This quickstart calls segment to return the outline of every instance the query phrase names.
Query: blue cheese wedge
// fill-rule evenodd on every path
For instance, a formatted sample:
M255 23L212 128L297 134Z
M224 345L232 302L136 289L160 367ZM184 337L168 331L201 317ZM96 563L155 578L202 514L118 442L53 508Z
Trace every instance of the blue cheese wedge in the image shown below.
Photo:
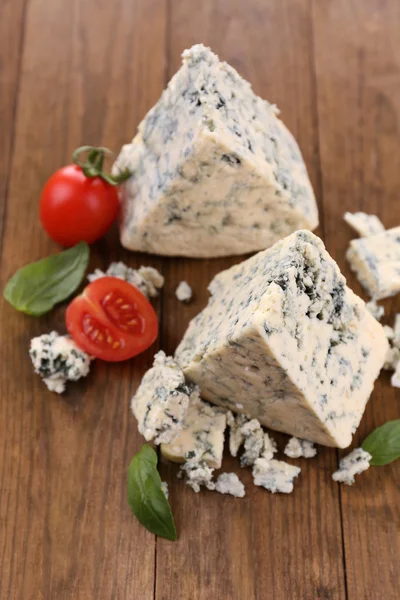
M60 394L64 392L68 381L76 381L88 375L90 368L91 357L75 345L75 343L69 336L63 335L59 335L55 330L53 332L36 337L31 340L29 353L36 373L40 375L43 381L49 390Z
M363 286L371 297L376 300L383 299L397 294L400 290L400 227L397 227L380 234L354 240L351 241L346 256L352 269Z
M369 468L372 456L361 448L357 448L344 458L340 460L339 466L339 470L333 473L332 477L334 481L351 485L355 482L355 475L360 474Z
M307 458L311 458L317 455L317 451L313 443L307 440L302 440L295 437L292 437L287 444L284 450L285 455L291 458L301 458L299 457Z
M226 428L227 420L226 411L202 401L200 398L196 397L191 399L189 406L180 425L180 430L175 438L169 443L163 443L161 446L161 452L164 457L174 462L185 462L188 455L195 455L200 457L199 460L214 468L221 468L224 442L224 433Z
M294 485L293 483L295 478L300 474L301 470L300 468L289 464L283 461L273 459L268 461L264 458L258 458L255 462L252 473L253 475L255 485L263 487L273 493L279 492L282 493L292 493Z
M183 53L183 65L171 81L158 102L144 118L132 143L124 146L114 166L114 174L129 167L134 175L119 188L123 211L121 230L121 242L126 248L164 255L207 257L243 254L266 248L279 239L299 228L314 229L318 223L317 205L302 156L296 141L279 118L276 107L256 96L251 87L235 70L202 45L197 45Z
M385 228L379 218L375 215L369 215L363 212L358 212L354 213L346 212L344 216L344 219L352 229L356 231L360 237L366 237L384 232Z
M215 486L216 491L222 494L228 494L237 497L241 498L245 496L245 487L238 477L235 473L221 473L217 479Z
M159 294L159 290L164 286L164 278L155 268L142 266L137 270L129 267L122 262L112 262L105 272L104 272L97 268L93 273L88 275L88 280L91 282L105 276L115 277L126 281L141 291L146 297L151 298L157 297Z
M178 435L181 429L186 411L189 405L189 401L194 401L198 398L199 392L198 388L192 384L187 385L182 370L176 361L161 351L155 355L153 367L146 372L136 393L132 399L131 408L138 422L138 429L147 441L153 441L157 444L172 442Z
M367 402L384 361L388 346L382 327L365 308L365 303L349 289L337 265L326 251L321 240L308 231L300 231L279 242L271 248L217 275L210 285L211 296L208 305L190 324L175 355L187 378L200 386L204 398L234 412L242 412L258 420L264 426L324 445L343 447L348 446L363 414Z

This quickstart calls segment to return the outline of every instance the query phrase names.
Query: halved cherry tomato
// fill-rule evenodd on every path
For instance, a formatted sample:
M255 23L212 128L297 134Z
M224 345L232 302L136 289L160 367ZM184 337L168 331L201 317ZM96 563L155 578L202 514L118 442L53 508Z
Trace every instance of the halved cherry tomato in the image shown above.
M76 297L69 305L66 312L66 323L67 329L78 346L91 355L104 360L114 362L126 360L146 350L156 340L158 333L158 325L157 316L152 306L145 296L136 288L125 281L112 277L103 277L89 284L80 296Z

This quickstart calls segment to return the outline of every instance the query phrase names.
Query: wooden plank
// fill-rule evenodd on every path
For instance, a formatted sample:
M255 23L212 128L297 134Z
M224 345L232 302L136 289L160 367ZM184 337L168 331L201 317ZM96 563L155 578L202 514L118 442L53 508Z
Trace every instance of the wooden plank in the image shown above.
M314 1L314 24L320 141L323 179L324 213L327 246L345 272L351 287L365 298L365 293L346 264L344 253L353 234L341 221L345 210L361 210L379 215L385 225L389 227L400 224L400 68L399 55L400 5L397 1L381 2L370 0L349 3L345 0L323 3ZM400 475L400 466L399 462L386 467L372 468L351 488L342 487L341 492L348 599L397 598L400 585L399 557L400 553L398 488ZM399 391L390 386L388 374L383 374L377 384L354 442L355 448L375 427L399 416ZM393 324L394 313L400 311L399 296L385 302L387 313L386 323Z
M33 371L27 353L30 338L54 328L64 331L62 308L41 319L29 318L17 313L2 300L0 304L0 330L2 375L0 385L0 559L2 574L0 578L0 597L12 600L130 598L151 599L154 591L155 538L133 519L126 501L126 470L131 457L141 444L128 404L132 391L151 362L154 348L132 364L108 365L97 362L86 381L71 386L65 397L60 398L48 392ZM138 121L157 98L164 84L166 1L162 0L118 0L114 2L45 0L29 0L15 136L15 150L11 170L1 275L1 285L20 265L57 250L41 229L37 215L37 204L42 186L52 171L69 161L72 149L84 143L96 143L116 149L133 137ZM119 249L115 232L92 249L92 266L106 266L110 260L123 259L135 265L139 259ZM146 257L143 262L157 265L161 263Z
M226 457L223 470L237 472L247 485L247 497L241 500L217 496L212 491L196 494L176 479L176 466L162 465L162 477L170 483L172 505L180 535L179 541L173 544L157 540L156 600L170 600L181 597L193 600L259 598L300 599L309 598L340 599L345 597L339 499L339 491L332 483L330 476L336 464L336 451L322 448L317 462L303 460L301 477L292 496L272 495L253 486L251 473L239 470L236 460ZM210 46L251 81L256 92L280 106L283 119L299 140L317 193L319 189L318 139L316 114L310 10L308 2L302 0L278 2L254 0L244 3L237 0L230 2L205 0L196 6L196 11L184 0L173 0L169 36L170 76L178 69L182 50L200 41ZM170 262L164 295L163 346L168 352L173 352L189 321L208 301L206 287L213 275L238 261L234 258L202 261L180 259ZM178 306L173 293L177 284L182 278L192 283L197 297L189 306ZM282 448L286 436L276 436Z
M15 110L17 102L17 96L24 28L25 0L3 0L0 7L0 122L1 126L0 145L0 224L4 223L5 202L8 184L8 179L14 130ZM0 227L0 243L3 230L4 227Z

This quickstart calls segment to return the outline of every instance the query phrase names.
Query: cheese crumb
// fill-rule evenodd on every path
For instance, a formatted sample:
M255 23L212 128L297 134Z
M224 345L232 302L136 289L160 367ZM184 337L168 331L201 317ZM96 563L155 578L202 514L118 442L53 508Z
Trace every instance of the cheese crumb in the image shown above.
M357 448L341 460L340 459L339 468L332 476L333 480L348 485L352 485L355 481L355 475L360 474L369 468L372 456L361 448Z
M244 467L252 466L256 459L260 457L263 450L264 442L264 433L258 420L257 419L253 419L242 425L241 432L244 437L244 451L240 459L241 466Z
M67 381L76 381L88 375L92 358L86 353L80 349L70 337L66 335L61 336L55 330L50 333L36 337L31 340L29 353L34 367L35 373L39 374L49 390L60 394L65 391Z
M241 498L245 496L245 488L243 484L235 473L222 473L218 478L215 486L215 490L223 494L229 494L233 496Z
M394 346L395 346L400 349L400 314L396 314L395 318L394 331L393 342Z
M276 452L277 452L277 445L275 441L272 437L270 437L268 433L264 433L264 442L261 457L266 459L267 460L271 460Z
M104 273L101 269L96 269L93 273L88 275L89 283L105 276L115 277L126 281L141 291L146 297L150 298L157 297L164 284L164 278L155 268L142 266L137 270L131 268L122 262L112 262Z
M358 233L360 237L367 237L371 235L379 234L386 230L380 219L375 215L369 215L363 212L354 212L356 213L345 212L344 219L349 226Z
M384 325L383 327L386 337L389 341L392 341L394 338L394 329L391 327L387 325Z
M301 471L300 467L293 466L283 461L276 460L274 459L269 461L264 458L258 458L255 462L253 469L254 484L263 487L273 493L279 492L282 493L291 493L293 490L293 485L294 479L298 476Z
M400 350L398 347L394 346L388 349L383 367L384 370L395 371L400 361Z
M199 452L194 451L186 454L186 461L180 468L178 475L179 478L186 474L186 484L190 486L196 493L200 492L201 485L210 490L215 490L215 484L212 480L214 469L208 465L202 458Z
M189 302L192 298L192 289L189 284L185 281L181 281L177 287L175 293L178 300L182 302Z
M384 315L385 311L384 307L377 304L376 300L372 300L365 304L367 309L377 321L380 321Z
M302 440L296 437L292 437L287 444L284 450L284 454L291 458L299 458L301 457L306 458L310 458L314 457L317 453L314 443L307 440Z
M167 500L169 499L169 496L168 483L164 481L162 481L161 484L161 489L163 492Z
M398 362L394 373L391 378L391 384L393 387L400 388L400 362Z

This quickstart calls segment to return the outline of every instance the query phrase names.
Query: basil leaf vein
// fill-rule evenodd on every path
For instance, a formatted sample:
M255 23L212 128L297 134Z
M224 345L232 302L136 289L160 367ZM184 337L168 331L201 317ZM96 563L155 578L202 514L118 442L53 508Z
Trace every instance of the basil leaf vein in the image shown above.
M382 466L391 463L400 457L400 419L390 421L374 430L364 441L362 445L363 449L371 454L372 458L370 464L374 466Z
M77 288L81 282L89 262L89 247L85 242L81 242L67 250L27 265L18 270L9 280L3 292L5 299L17 310L33 316L40 316L48 312L58 303L69 297Z
M130 464L128 472L128 502L133 513L137 518L150 532L154 534L172 541L177 540L177 535L173 517L168 501L161 487L161 479L157 470L157 455L153 448L148 444L144 444L142 448L133 458Z

